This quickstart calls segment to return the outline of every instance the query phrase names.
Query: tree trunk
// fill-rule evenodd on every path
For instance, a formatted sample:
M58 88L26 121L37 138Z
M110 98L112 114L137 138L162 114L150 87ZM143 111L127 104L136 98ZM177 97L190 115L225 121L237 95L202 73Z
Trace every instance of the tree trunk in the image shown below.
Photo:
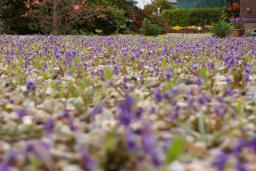
M53 33L57 35L59 32L58 33L59 29L59 22L58 7L58 1L60 0L52 0L53 4L53 17L52 15L53 19L52 17L53 22L53 26L52 24L53 29Z

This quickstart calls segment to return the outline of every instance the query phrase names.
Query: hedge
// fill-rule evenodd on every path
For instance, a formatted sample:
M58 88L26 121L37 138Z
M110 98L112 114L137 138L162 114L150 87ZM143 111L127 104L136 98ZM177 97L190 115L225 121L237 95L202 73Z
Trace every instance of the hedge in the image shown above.
M223 12L223 8L195 8L191 9L178 9L164 10L161 15L162 20L163 19L167 19L169 24L169 25L176 26L176 25L183 26L199 26L211 24L219 21L221 17Z

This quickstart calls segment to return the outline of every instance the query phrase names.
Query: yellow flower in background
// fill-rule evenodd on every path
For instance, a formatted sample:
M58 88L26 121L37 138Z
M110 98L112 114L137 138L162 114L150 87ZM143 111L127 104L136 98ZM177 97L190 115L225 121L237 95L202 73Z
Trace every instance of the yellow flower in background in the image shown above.
M206 28L211 29L214 27L210 25L206 25Z
M197 27L198 32L199 31L202 31L202 27Z
M180 26L176 26L171 28L174 30L179 31L183 29L184 28Z

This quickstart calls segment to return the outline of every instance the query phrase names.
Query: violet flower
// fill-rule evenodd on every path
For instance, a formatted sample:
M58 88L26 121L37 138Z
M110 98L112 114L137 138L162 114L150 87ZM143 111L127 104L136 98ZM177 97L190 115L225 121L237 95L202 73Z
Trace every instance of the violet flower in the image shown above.
M89 155L88 151L84 149L82 149L81 151L80 149L80 154L82 158L83 164L83 166L86 170L91 171L95 168L96 164L97 163L93 160L91 158Z
M130 129L126 134L125 138L128 150L129 151L134 151L137 147L136 140L136 136Z
M219 171L224 171L225 169L225 167L229 157L229 154L224 152L222 152L212 164L214 168L215 168Z
M16 111L17 118L21 120L26 114L27 116L27 110L25 109L20 109Z
M159 167L162 163L161 156L161 149L157 146L157 142L155 138L153 133L151 132L148 124L145 124L143 130L142 135L142 139L143 151L150 156L151 162L155 167Z
M246 165L247 164L241 163L237 163L235 166L236 170L239 171L247 171L248 169Z
M55 125L54 120L50 118L46 121L46 122L43 127L46 133L48 133L48 134L53 132Z
M213 62L211 62L207 64L207 68L210 70L214 70L215 68L215 66Z
M228 71L232 66L234 66L235 62L234 58L232 56L228 55L224 58L225 67L226 67Z
M113 69L113 73L114 75L118 75L121 71L121 69L120 65L116 64Z
M100 102L90 113L91 117L92 115L93 117L102 112L102 108L103 109L105 104L103 103L105 102Z
M214 112L219 116L224 116L226 112L225 106L221 105L218 105L214 107Z
M135 115L136 119L140 119L142 117L144 110L142 107L140 107L135 111Z
M7 55L5 58L5 60L9 63L12 61L14 57L11 55Z
M35 90L36 86L34 81L32 80L27 80L26 84L26 88L29 90Z
M199 86L201 86L205 83L204 82L201 76L201 75L199 75L195 78L197 79L193 82Z
M162 96L159 88L155 88L154 90L154 94L155 100L159 102L160 101L161 101L163 97Z
M127 126L129 125L133 118L133 113L132 108L134 104L135 103L133 98L131 96L127 96L123 102L122 101L119 107L119 120L120 124Z
M3 162L1 163L0 164L0 171L11 171L11 169L9 165L7 163Z

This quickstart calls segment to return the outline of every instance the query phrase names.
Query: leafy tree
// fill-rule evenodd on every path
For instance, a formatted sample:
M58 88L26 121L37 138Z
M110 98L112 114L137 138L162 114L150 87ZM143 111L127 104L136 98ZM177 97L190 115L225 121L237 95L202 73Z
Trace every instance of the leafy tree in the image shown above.
M1 14L3 21L4 19L5 27L5 31L9 33L14 33L23 34L30 33L30 31L28 27L28 23L29 23L32 21L28 18L23 17L27 9L23 0L0 0L0 16Z
M86 30L93 33L96 29L103 30L103 33L108 34L115 32L121 32L129 27L137 27L141 25L143 18L142 12L137 8L135 0L0 0L0 16L4 17L8 32L21 34L34 33L48 33L63 34L72 33L74 29L77 30Z
M34 28L38 28L46 33L53 32L56 34L66 34L70 32L73 28L78 27L84 27L91 28L95 24L96 20L102 18L106 17L107 8L100 6L93 6L86 1L72 0L45 0L41 3L37 3L31 4L28 12L28 16L32 19L34 24Z

